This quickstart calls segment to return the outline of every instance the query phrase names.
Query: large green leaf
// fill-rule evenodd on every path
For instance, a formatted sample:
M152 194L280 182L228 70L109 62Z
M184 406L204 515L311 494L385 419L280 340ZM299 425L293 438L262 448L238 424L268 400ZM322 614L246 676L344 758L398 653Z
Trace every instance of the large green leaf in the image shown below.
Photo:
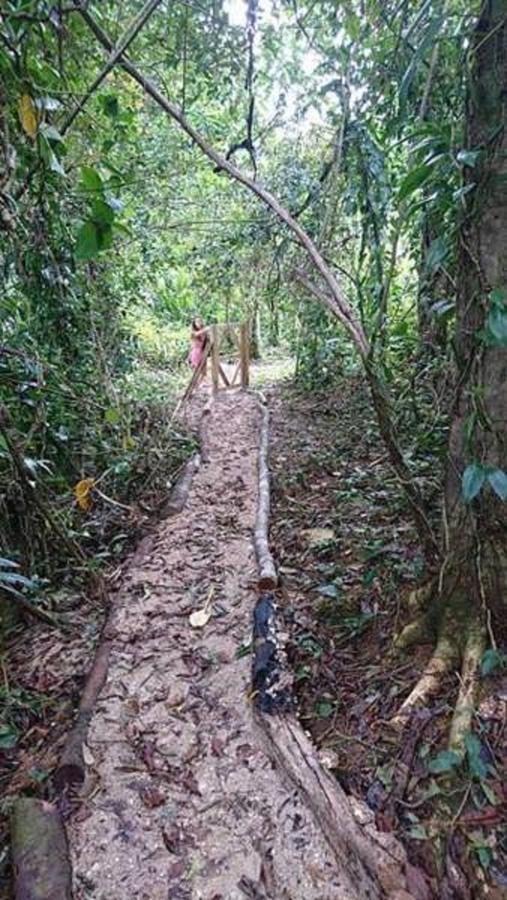
M485 677L500 668L503 668L507 662L507 656L496 648L488 648L484 653L481 663L481 674Z
M75 254L77 259L86 260L94 258L100 250L100 233L96 224L91 221L87 221L81 227L77 235Z
M474 167L476 164L480 154L478 150L462 150L457 153L456 159L458 163L463 166Z
M486 472L483 466L475 464L470 464L464 471L462 479L462 488L463 496L466 502L469 502L475 498L479 493L486 479Z
M507 474L502 470L498 468L488 472L487 478L491 487L497 496L503 501L507 500Z
M439 268L446 257L448 255L449 249L448 245L442 237L436 237L431 243L428 250L426 258L426 266L429 272L433 273Z
M427 181L433 172L433 167L428 164L423 164L413 169L407 174L400 187L398 194L398 201L400 202L404 200Z
M475 733L470 732L465 737L465 745L469 770L472 776L479 779L484 779L488 776L489 770L489 765L483 760L482 755L483 750L481 742Z
M103 181L97 170L89 166L83 166L81 169L81 183L83 188L88 192L92 193L103 192Z
M100 225L110 225L114 221L115 215L114 210L110 204L99 198L100 199L95 200L92 207L92 219Z
M487 326L490 333L493 337L496 343L502 346L507 346L507 310L501 309L497 306L494 306L489 312L487 320Z

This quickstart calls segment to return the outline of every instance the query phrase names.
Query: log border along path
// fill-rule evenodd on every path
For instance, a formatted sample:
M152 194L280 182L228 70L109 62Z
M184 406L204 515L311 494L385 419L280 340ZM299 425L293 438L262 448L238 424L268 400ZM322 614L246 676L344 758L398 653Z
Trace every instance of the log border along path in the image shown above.
M13 849L17 900L221 900L377 900L408 900L404 851L391 835L377 833L370 810L346 797L336 781L323 769L292 708L290 680L276 626L276 573L268 542L269 504L268 413L252 391L235 391L216 396L203 415L201 462L193 460L185 481L186 505L178 500L171 513L136 550L115 595L104 647L99 649L89 683L101 691L91 712L88 691L77 724L82 741L76 756L76 728L71 736L54 784L58 799L50 803L22 797L13 814ZM70 805L68 783L78 781L81 766L84 780ZM67 857L61 820L64 815L71 866ZM48 830L55 834L55 854L49 853ZM254 620L253 667L247 648L252 642L252 615Z

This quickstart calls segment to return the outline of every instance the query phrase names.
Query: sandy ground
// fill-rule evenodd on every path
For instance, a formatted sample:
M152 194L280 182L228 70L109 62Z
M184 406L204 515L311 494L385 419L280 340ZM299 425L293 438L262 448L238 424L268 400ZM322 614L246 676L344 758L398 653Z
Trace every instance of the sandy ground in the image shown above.
M205 434L206 461L195 476L184 512L163 522L138 548L116 597L113 650L108 680L91 721L86 755L89 772L84 802L68 826L76 900L165 900L169 898L307 900L351 900L322 837L298 795L271 766L254 725L250 699L250 657L237 652L250 641L252 612L255 601L255 561L252 543L257 497L257 469L260 411L257 399L250 393L231 392L220 394L208 413ZM202 628L191 627L191 612L207 608L211 618Z

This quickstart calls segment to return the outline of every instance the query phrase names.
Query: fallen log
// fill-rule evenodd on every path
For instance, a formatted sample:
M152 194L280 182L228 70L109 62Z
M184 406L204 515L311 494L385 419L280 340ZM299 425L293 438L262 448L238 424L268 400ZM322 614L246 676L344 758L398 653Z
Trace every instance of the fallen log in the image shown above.
M268 543L270 500L270 484L268 464L269 411L263 406L259 452L259 498L254 540L259 572L258 583L261 593L254 610L253 623L253 654L252 677L254 719L267 754L282 775L301 795L335 858L342 880L342 896L350 900L415 900L406 889L406 856L403 848L392 834L381 833L376 829L374 814L366 805L347 797L339 783L323 768L316 751L293 712L295 707L292 691L293 677L289 671L276 620L277 609L272 590L277 584L277 573Z
M262 407L262 416L260 434L258 471L258 499L257 512L254 533L254 543L258 566L258 586L261 591L267 591L274 590L277 586L278 580L275 565L270 551L268 538L270 506L270 477L268 465L269 425L269 413L266 407Z
M183 510L189 493L193 478L201 464L201 455L197 452L187 462L172 489L168 500L163 509L163 515L168 517L179 514Z
M15 900L72 900L72 883L71 868L65 831L61 817L55 805L34 798L22 797L15 802L11 815L12 858L13 863L15 888L14 893Z
M253 717L261 730L261 738L272 761L304 799L336 859L339 868L350 883L349 892L351 900L358 898L385 898L410 900L411 895L405 888L404 870L406 859L404 850L392 834L379 832L375 827L374 813L364 805L350 800L341 787L322 766L315 750L298 721L293 715L265 714L257 707Z
M78 790L84 783L86 772L86 767L83 750L94 706L107 678L109 659L111 648L111 641L107 636L99 645L96 651L91 669L86 680L85 687L80 702L75 722L67 737L58 767L53 776L52 782L58 796L67 795L72 791ZM103 633L107 635L109 624L107 621Z

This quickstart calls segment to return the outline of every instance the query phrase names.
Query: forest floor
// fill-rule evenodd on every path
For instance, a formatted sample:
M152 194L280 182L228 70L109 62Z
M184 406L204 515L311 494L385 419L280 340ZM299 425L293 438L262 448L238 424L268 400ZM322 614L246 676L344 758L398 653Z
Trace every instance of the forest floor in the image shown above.
M392 637L407 620L404 601L411 589L421 583L422 561L403 497L390 468L374 422L366 389L360 379L348 378L334 391L318 396L298 391L292 383L274 386L266 392L271 412L271 469L274 476L271 539L282 581L286 629L290 636L289 655L295 674L301 722L309 729L323 759L349 793L366 801L376 812L377 827L398 834L419 874L417 888L421 897L455 900L507 897L506 789L500 773L507 756L506 712L507 680L502 674L484 679L475 726L477 740L469 745L465 762L451 771L445 743L452 706L458 687L458 676L452 673L430 707L415 714L401 735L390 727L390 719L421 673L432 648L428 643L399 654L392 651Z
M333 861L299 799L276 777L250 724L250 635L255 563L250 538L255 510L258 408L249 395L234 394L215 403L206 451L210 461L195 476L184 513L155 524L134 552L109 578L115 611L115 645L108 683L97 706L87 745L88 780L83 801L70 826L77 900L166 897L169 877L172 897L340 899ZM482 756L450 775L433 764L442 750L456 682L452 677L431 709L415 717L401 736L391 730L387 721L424 666L430 647L397 658L391 654L392 636L404 614L402 598L421 576L418 546L373 423L363 384L351 378L334 393L320 398L297 392L289 380L291 364L275 362L258 368L254 379L267 396L271 414L270 464L273 474L272 542L282 580L281 599L298 694L300 719L319 749L322 762L353 796L366 800L375 813L378 829L402 836L413 864L411 892L421 900L500 899L505 873L501 842L501 784L491 761L500 757L505 723L505 682L488 678L479 714ZM14 705L30 698L29 727L16 755L4 749L3 793L37 792L53 769L100 630L104 611L92 597L87 604L74 610L73 631L60 633L38 625L11 644L3 660L4 692ZM192 628L190 613L205 609L212 615L203 628ZM188 424L195 427L207 395L203 391Z

